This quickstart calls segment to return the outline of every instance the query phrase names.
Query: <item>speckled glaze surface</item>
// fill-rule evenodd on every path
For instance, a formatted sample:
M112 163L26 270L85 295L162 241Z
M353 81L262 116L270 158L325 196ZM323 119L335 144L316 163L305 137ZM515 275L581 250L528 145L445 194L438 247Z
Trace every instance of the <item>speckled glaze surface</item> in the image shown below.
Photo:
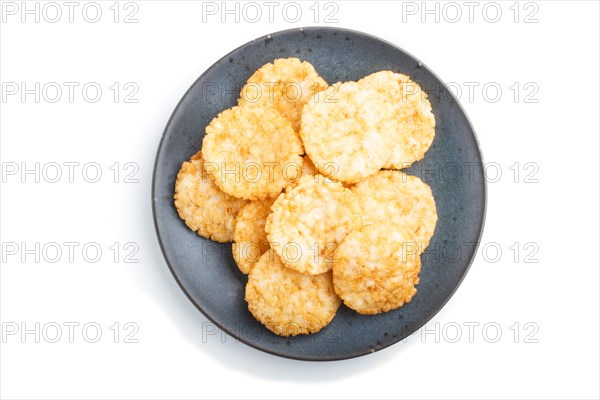
M469 269L482 233L485 218L486 192L481 153L472 127L463 110L441 81L421 62L394 45L368 34L337 28L312 27L282 31L254 40L229 53L204 72L181 99L167 125L157 153L153 177L152 200L156 230L166 262L183 291L202 313L219 327L246 344L275 355L302 360L337 360L360 356L388 347L418 330L442 308L457 289ZM436 137L425 158L404 171L420 177L431 186L436 201L439 218L435 233L422 259L421 280L413 300L399 309L373 316L362 316L342 305L333 321L317 334L288 338L276 336L255 320L249 312L243 295L247 278L239 272L231 254L231 244L220 244L201 237L187 228L179 218L173 204L173 192L176 175L182 162L200 149L206 125L221 111L236 104L240 89L251 74L262 65L280 57L298 57L313 64L318 73L329 83L359 79L378 70L390 70L407 74L427 91L436 120Z

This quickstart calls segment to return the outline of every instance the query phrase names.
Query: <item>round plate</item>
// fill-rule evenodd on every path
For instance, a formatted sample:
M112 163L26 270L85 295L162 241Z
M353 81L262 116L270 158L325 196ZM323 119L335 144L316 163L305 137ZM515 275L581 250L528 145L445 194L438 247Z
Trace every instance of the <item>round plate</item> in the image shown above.
M392 44L367 34L338 28L311 27L282 31L254 40L229 53L203 73L185 94L171 116L158 149L153 176L152 199L156 230L165 259L180 287L201 312L221 329L248 345L275 355L304 360L338 360L364 355L392 345L419 329L440 310L456 290L471 264L482 232L485 214L486 190L481 154L473 129L464 112L440 79L414 57ZM404 171L422 178L432 189L439 217L435 233L428 248L422 257L421 279L412 301L398 309L373 316L360 315L342 305L331 323L317 334L285 338L271 333L252 317L243 298L247 278L240 273L231 255L231 243L220 244L201 237L187 228L176 212L173 201L175 179L181 164L201 148L205 126L220 112L235 105L241 88L253 72L265 63L284 57L297 57L312 63L319 74L329 83L359 79L378 70L390 70L407 74L427 91L436 120L436 135L432 146L423 159Z

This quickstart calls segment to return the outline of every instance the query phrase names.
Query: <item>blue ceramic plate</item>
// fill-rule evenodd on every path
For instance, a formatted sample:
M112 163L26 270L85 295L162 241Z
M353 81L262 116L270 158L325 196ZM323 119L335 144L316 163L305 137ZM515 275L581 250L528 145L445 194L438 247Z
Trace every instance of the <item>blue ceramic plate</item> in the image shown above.
M467 273L476 250L473 244L479 241L484 224L486 192L481 153L471 124L461 107L439 78L418 60L394 45L371 35L338 28L311 27L278 32L252 41L227 54L201 75L181 99L168 122L157 153L153 179L152 198L156 230L166 261L182 290L203 314L223 330L244 343L271 354L302 360L337 360L365 355L396 343L416 331L435 315L451 297ZM439 218L434 236L422 259L421 278L417 293L409 303L399 309L373 316L360 315L342 305L333 321L321 331L315 334L290 338L276 336L255 320L249 312L244 297L246 278L237 268L231 254L231 244L220 244L201 237L187 228L179 217L173 204L173 193L176 176L181 164L200 149L206 125L220 112L235 105L241 88L253 72L264 64L283 57L297 57L312 63L319 74L328 82L356 80L379 70L390 70L407 74L427 91L436 120L436 137L425 158L405 171L423 179L431 188L436 201Z

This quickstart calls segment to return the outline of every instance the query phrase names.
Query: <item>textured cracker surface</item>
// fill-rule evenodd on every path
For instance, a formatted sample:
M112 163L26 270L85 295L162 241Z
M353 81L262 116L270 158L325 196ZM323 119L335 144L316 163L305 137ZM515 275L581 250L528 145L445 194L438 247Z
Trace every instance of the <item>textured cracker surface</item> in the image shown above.
M292 125L295 131L299 131L302 109L315 93L326 88L327 84L318 74L310 63L293 58L278 59L259 68L248 80L246 85L242 88L238 105L255 105L272 107L283 115Z
M178 213L188 227L202 236L220 242L228 242L233 239L235 220L239 211L248 202L233 197L221 191L216 185L212 176L207 174L203 166L202 154L198 151L189 161L183 162L177 177L175 186L174 203Z
M269 250L263 255L250 272L245 295L248 307L253 316L270 330L275 333L282 336L292 336L317 332L329 323L335 315L341 301L334 291L331 272L318 275L305 275L285 267L273 250Z
M248 274L254 265L269 248L269 245L265 230L265 226L268 215L271 213L271 209L274 199L267 199L252 201L244 206L238 214L235 226L232 249L233 256L239 268L244 274Z
M358 200L349 189L345 188L341 183L328 180L321 175L312 176L308 175L301 178L297 184L278 197L272 207L272 214L268 217L265 229L270 243L287 267L308 274L319 274L328 271L332 268L332 258L337 247L347 234L361 225L360 208Z
M388 223L378 223L365 226L349 234L340 245L333 268L333 280L336 293L341 297L345 305L362 314L375 314L395 309L410 301L416 292L415 285L419 283L420 259L410 233L401 227L395 227Z
M426 94L417 83L411 81L408 76L390 71L381 71L363 78L357 82L366 87L374 89L386 94L390 100L394 104L396 125L393 151L383 167L389 169L399 169L406 168L416 161L422 159L432 143L435 135L435 119L431 110L431 106Z
M236 197L253 200L275 197L296 178L294 172L301 168L303 149L301 140L288 121L273 109L261 107L242 107L236 106L221 113L207 126L202 149L205 160L212 167L208 172L214 174L216 184L225 192ZM292 177L285 175L286 171L290 171Z
M407 228L413 235L421 253L428 245L430 240L434 233L438 217L435 202L430 187L419 178L396 170L384 170L379 172L365 180L351 187L351 191L357 196L361 207L362 220L364 225L385 221L392 221Z
M388 96L374 89L368 88L355 82L335 83L327 89L315 95L313 99L307 103L303 110L300 133L307 153L322 174L336 180L347 183L357 183L380 169L390 157L394 144L396 130L395 109Z

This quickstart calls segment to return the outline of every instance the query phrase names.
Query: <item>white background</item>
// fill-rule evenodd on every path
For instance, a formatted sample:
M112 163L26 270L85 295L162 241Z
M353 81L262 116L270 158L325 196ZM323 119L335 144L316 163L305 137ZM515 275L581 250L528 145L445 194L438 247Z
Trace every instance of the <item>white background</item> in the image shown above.
M423 3L337 1L336 23L324 23L324 3L316 25L340 26L368 32L394 43L417 56L446 82L462 88L461 101L477 132L486 162L494 166L488 187L488 213L481 247L466 280L445 308L422 330L403 342L369 356L335 363L309 363L283 359L259 352L224 335L216 334L176 285L162 257L152 223L150 190L153 162L163 129L175 105L194 80L222 55L252 39L279 30L315 24L312 2L299 2L303 17L296 23L286 21L278 7L270 23L265 5L260 23L222 21L219 14L203 19L202 2L135 1L134 6L121 5L117 24L110 2L99 2L103 15L97 24L83 19L81 1L69 23L67 6L58 3L63 13L61 21L49 24L56 12L47 7L38 24L32 14L21 23L21 2L16 13L3 1L0 71L4 97L1 104L1 232L3 247L1 274L1 315L2 327L0 387L1 398L203 398L207 397L454 398L599 398L599 267L598 250L599 124L599 5L596 1L576 2L540 1L532 3L497 2L503 15L493 24L496 7L479 3L469 22L468 7L462 1L449 6L438 2L439 23L431 13L422 24ZM79 82L72 104L65 86L61 100L51 104L55 92L42 93L38 104L34 96L6 95L23 81L31 88L36 84ZM61 181L51 184L54 163L78 162L72 184L63 165ZM99 183L87 183L82 176L83 164L97 162L103 172ZM82 97L81 88L91 81L103 88L102 98L94 104ZM80 250L88 242L104 251L96 264L85 260ZM139 166L134 183L124 183L124 164L130 162ZM37 161L46 171L37 184L35 174L21 176L21 167L34 168ZM124 103L125 83L137 84L136 103ZM36 242L47 250L36 263L35 254L23 254L23 246L34 248ZM103 335L95 344L93 327L83 336L82 328L85 323L99 324ZM57 263L48 262L55 256L49 243L60 243L64 254ZM124 263L130 241L139 247L132 263ZM78 242L71 263L64 242ZM39 344L33 332L21 337L22 329L33 329L40 323ZM137 23L123 23L124 16L136 10ZM65 323L77 322L71 344ZM485 85L503 89L496 102L495 91L481 92ZM117 82L121 90L116 104L110 86ZM119 183L114 183L113 163L120 163ZM62 327L62 337L54 344L55 323ZM120 249L117 260L111 247L116 241ZM478 83L470 99L467 84ZM124 339L137 325L139 329L129 341ZM469 336L468 323L479 324ZM463 17L454 24L457 6Z

